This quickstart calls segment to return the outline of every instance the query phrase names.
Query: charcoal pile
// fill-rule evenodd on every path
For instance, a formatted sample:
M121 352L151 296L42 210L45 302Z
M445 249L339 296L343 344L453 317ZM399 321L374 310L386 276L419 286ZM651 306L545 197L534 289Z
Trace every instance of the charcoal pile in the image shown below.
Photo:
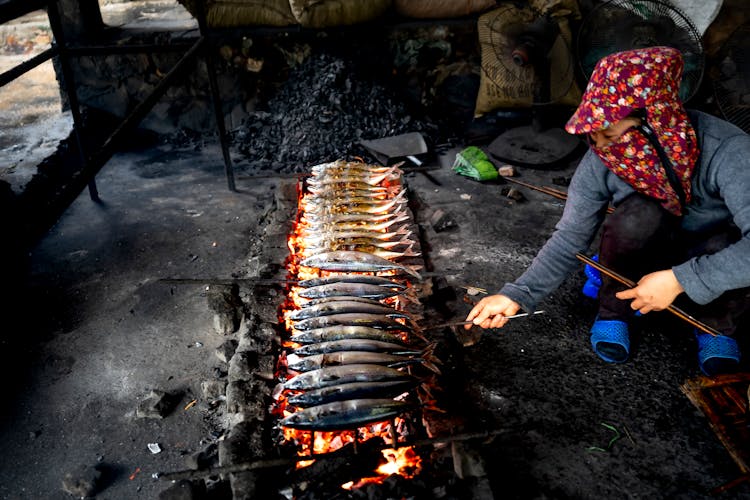
M359 76L355 61L327 52L313 54L291 71L288 78L264 106L265 110L252 113L246 125L235 133L234 141L242 155L240 169L245 168L251 173L270 171L282 173L302 172L314 165L338 159L351 159L355 156L368 157L366 151L357 143L362 139L373 139L408 132L422 132L430 141L444 142L438 135L438 127L427 118L414 116L396 92L367 76Z

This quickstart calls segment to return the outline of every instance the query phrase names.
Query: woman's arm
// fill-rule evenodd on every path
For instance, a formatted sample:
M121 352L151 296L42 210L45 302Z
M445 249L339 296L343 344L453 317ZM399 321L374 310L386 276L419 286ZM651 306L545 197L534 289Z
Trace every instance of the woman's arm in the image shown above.
M576 258L576 253L586 251L594 238L598 229L604 218L609 201L613 198L613 182L616 189L632 189L614 177L590 150L584 156L575 172L568 190L568 196L563 214L552 235L538 253L526 271L514 282L506 285L498 292L518 304L527 312L533 311L537 303L557 288L562 282L579 264Z

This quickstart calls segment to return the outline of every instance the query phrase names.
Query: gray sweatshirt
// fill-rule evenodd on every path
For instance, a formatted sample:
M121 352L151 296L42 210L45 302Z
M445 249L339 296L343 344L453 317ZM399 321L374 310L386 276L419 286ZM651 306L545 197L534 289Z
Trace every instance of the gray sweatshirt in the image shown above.
M689 231L704 231L732 220L741 231L742 237L738 242L714 254L693 258L671 268L690 299L700 304L708 304L727 290L750 287L750 136L728 122L698 111L688 111L689 117L696 131L701 154L692 178L692 198L682 219L682 227ZM605 167L596 154L589 150L582 158L572 178L564 211L552 235L538 253L528 268L515 282L506 284L499 292L515 301L526 311L533 311L538 303L558 287L569 274L583 265L574 255L588 250L606 214L607 205L611 202L615 207L635 190Z

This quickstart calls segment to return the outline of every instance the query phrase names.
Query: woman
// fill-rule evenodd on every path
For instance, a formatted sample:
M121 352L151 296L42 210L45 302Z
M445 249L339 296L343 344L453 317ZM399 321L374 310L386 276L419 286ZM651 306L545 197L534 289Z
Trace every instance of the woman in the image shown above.
M604 362L626 362L630 351L629 324L635 314L663 310L684 294L692 315L723 333L720 337L697 332L699 366L707 376L736 370L741 357L735 337L739 319L750 305L750 136L727 122L701 112L686 112L678 96L683 64L680 52L668 47L651 47L611 54L598 62L578 108L566 125L568 133L584 135L591 144L572 177L564 212L552 235L523 274L515 282L506 284L497 294L483 298L466 318L482 328L501 328L520 309L532 311L537 303L559 286L566 276L579 266L575 254L586 251L602 226L599 260L604 265L638 282L636 288L629 289L604 276L599 291L599 313L590 331L593 350ZM611 202L616 208L613 214L606 217L606 209Z

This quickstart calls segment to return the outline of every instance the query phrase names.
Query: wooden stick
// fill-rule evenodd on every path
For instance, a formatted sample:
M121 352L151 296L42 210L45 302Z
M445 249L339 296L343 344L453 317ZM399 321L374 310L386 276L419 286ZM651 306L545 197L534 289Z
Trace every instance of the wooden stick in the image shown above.
M637 284L631 280L618 274L614 271L591 259L577 252L576 257L587 264L619 282L631 288L635 288ZM706 324L701 322L675 306L671 305L666 308L667 310L700 330L713 336L722 335L719 331Z
M204 469L191 469L180 471L161 473L155 473L154 476L161 480L174 481L185 479L191 479L268 468L291 466L300 461L317 460L342 456L336 452L315 454L285 458L264 459L224 466L212 467ZM458 441L465 441L473 439L485 439L512 432L511 428L502 430L479 433L470 433L451 436L424 439L398 444L385 444L381 450L392 449L398 449L406 447L420 447Z

